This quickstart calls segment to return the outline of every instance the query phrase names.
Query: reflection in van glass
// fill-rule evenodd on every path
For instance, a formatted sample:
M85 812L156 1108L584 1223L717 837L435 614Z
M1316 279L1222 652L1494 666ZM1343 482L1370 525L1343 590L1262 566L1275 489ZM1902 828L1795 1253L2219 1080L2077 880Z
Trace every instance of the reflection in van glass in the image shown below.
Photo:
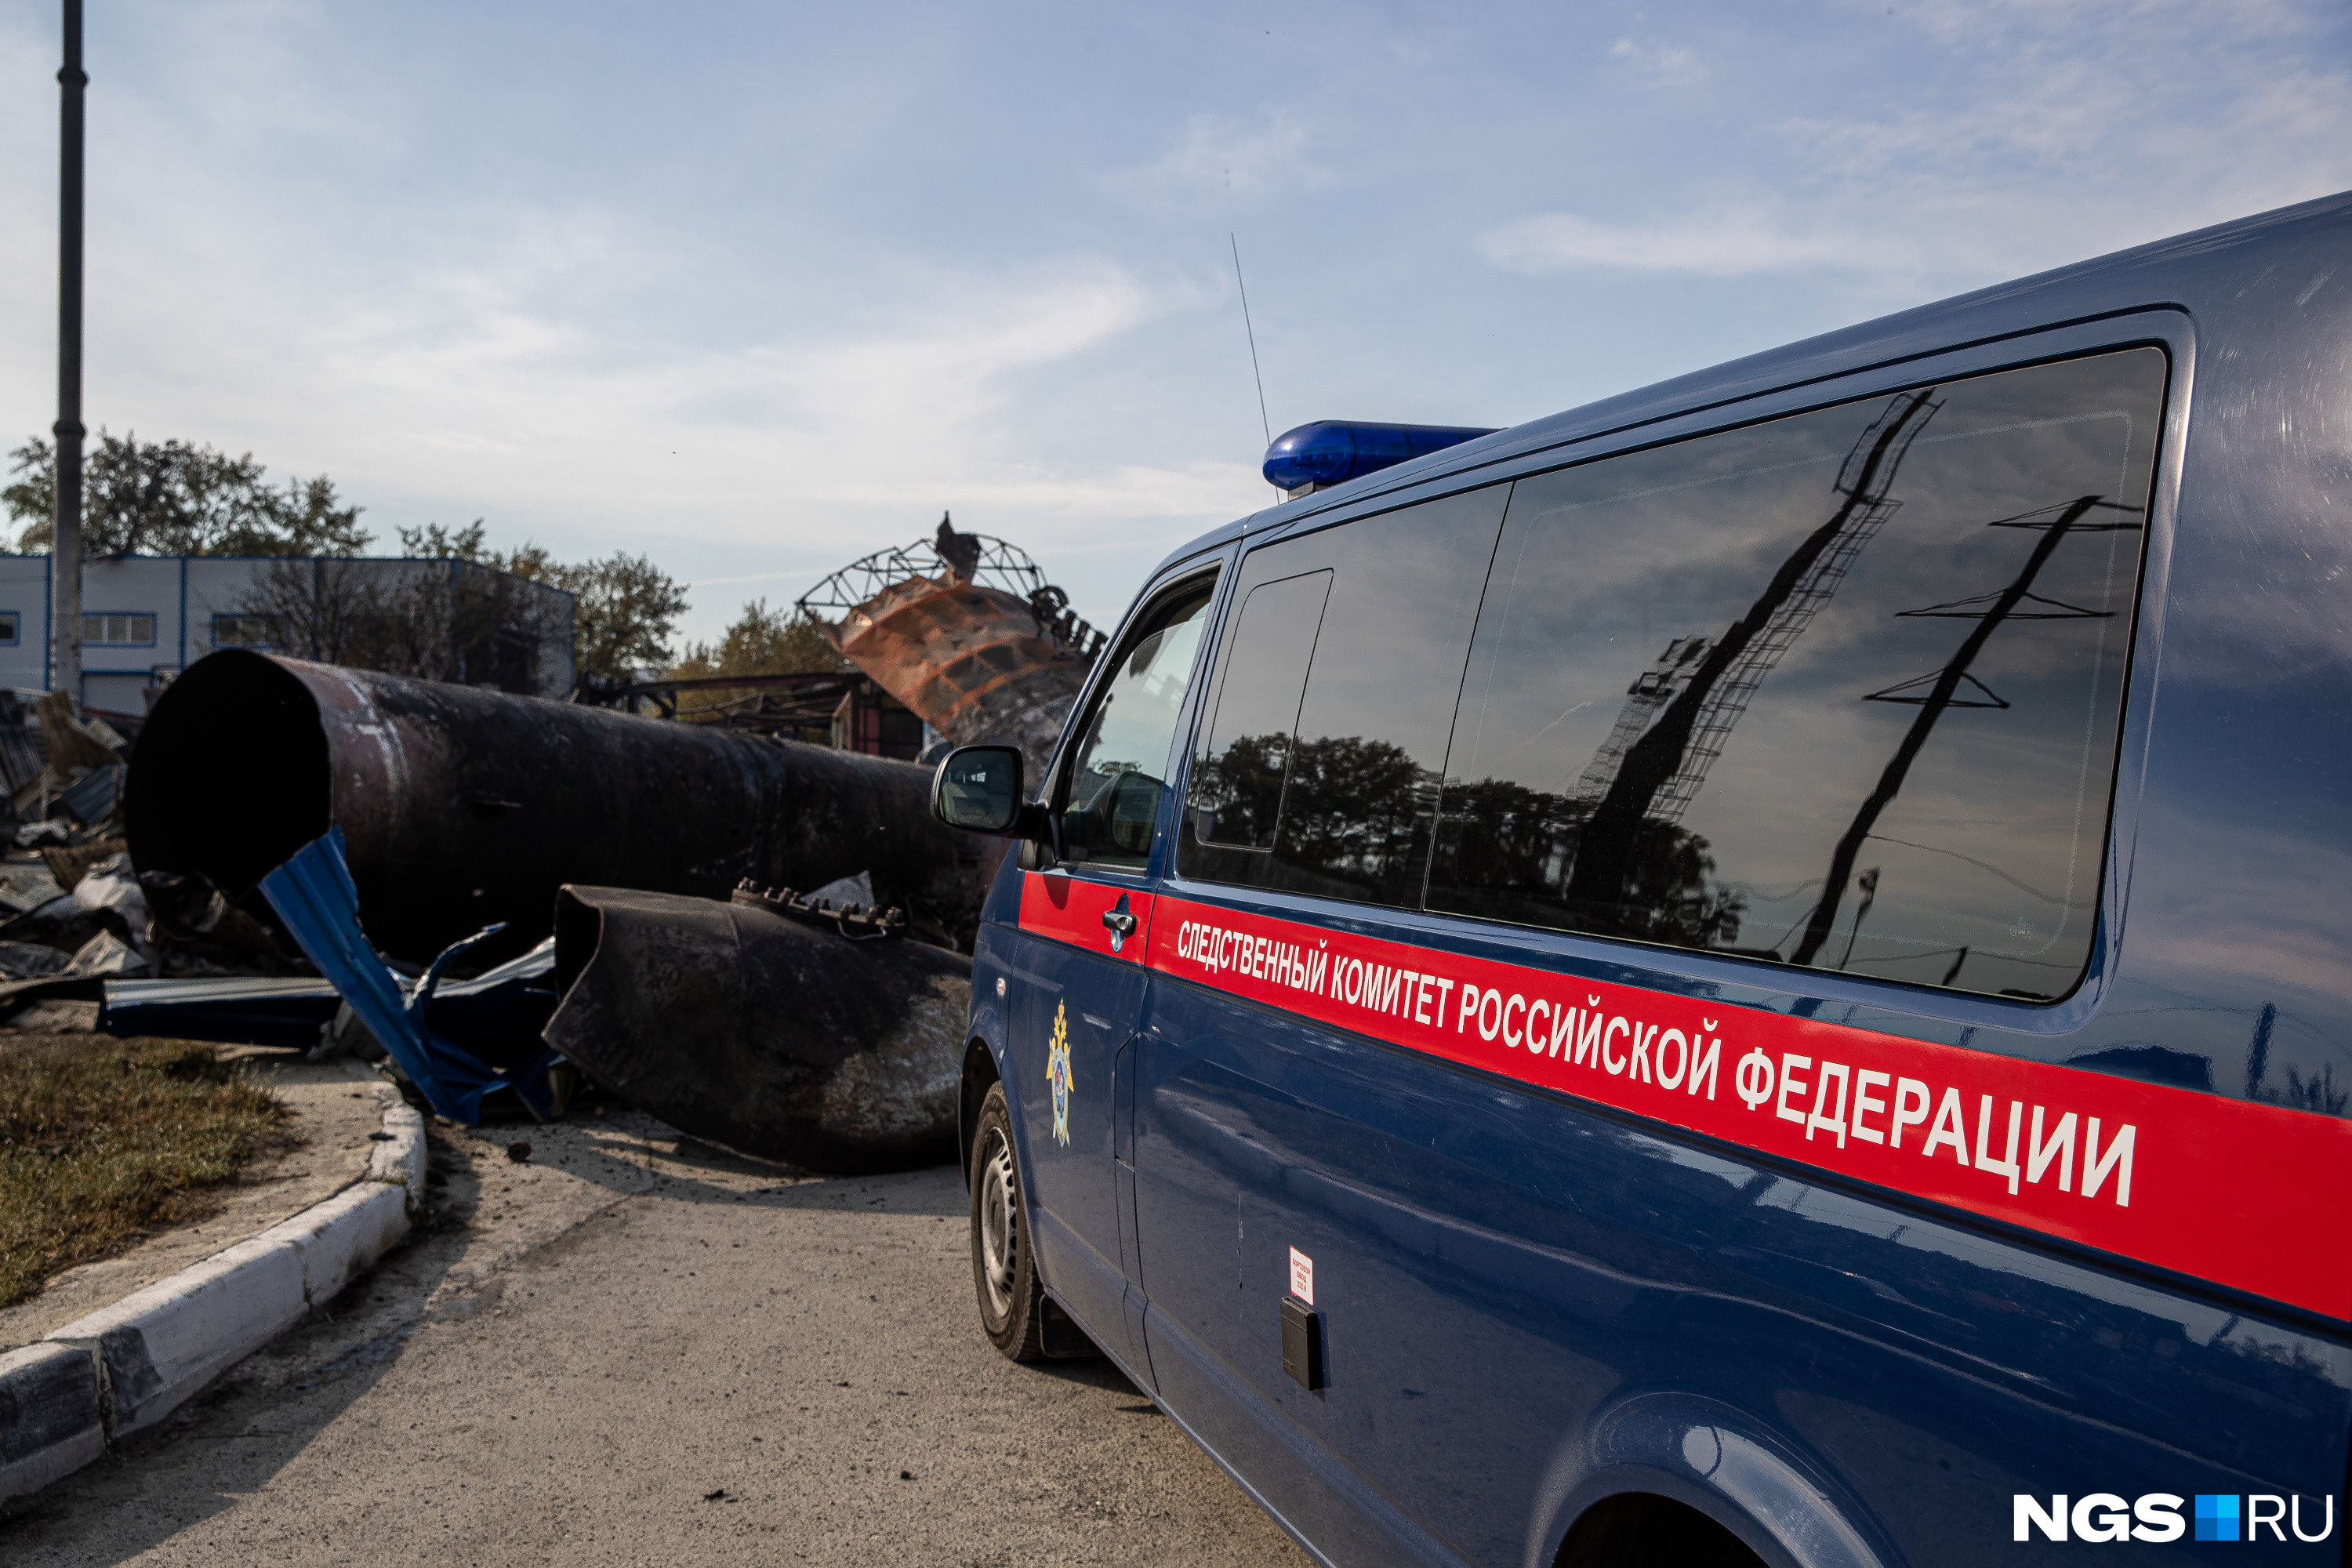
M1170 766L1177 720L1189 687L1212 589L1207 584L1180 596L1144 624L1120 654L1102 689L1074 760L1063 808L1063 839L1072 859L1108 866L1142 868L1148 856L1159 801Z
M1189 809L1202 842L1270 850L1310 655L1324 611L1331 574L1324 570L1250 588L1236 621L1232 642L1242 668L1253 673L1221 689L1201 763L1194 771Z
M1192 831L1180 837L1178 870L1187 876L1397 907L1417 905L1428 857L1429 828L1483 579L1492 560L1508 487L1496 486L1348 523L1252 552L1235 600L1243 606L1220 654L1220 674L1187 802Z
M2093 935L2131 619L2167 365L2160 350L2145 349L1953 382L1525 479L1517 484L1476 629L1449 757L1427 900L1432 909L2032 999L2063 997L2082 977Z

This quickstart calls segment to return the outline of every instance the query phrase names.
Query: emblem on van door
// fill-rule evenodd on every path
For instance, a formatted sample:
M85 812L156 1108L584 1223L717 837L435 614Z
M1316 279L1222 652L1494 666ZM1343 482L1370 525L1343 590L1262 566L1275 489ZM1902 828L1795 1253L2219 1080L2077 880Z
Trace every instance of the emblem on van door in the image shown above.
M1056 1016L1048 1050L1047 1078L1051 1091L1054 1121L1053 1131L1056 1142L1065 1146L1069 1144L1068 1114L1072 1078L1065 1005L1057 1004Z

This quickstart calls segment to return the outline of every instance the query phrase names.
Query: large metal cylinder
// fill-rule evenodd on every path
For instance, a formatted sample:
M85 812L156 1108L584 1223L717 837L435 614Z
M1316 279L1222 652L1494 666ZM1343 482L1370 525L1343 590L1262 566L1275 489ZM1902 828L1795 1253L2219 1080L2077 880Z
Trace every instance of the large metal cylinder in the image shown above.
M806 889L867 870L879 903L908 909L915 932L968 952L980 899L982 843L940 825L928 811L929 770L879 758L585 707L226 649L193 664L159 699L138 742L125 792L128 837L137 868L203 874L237 898L304 844L340 825L369 938L392 955L420 959L495 921L511 922L503 946L527 945L550 931L556 889L567 881L723 898L743 879Z

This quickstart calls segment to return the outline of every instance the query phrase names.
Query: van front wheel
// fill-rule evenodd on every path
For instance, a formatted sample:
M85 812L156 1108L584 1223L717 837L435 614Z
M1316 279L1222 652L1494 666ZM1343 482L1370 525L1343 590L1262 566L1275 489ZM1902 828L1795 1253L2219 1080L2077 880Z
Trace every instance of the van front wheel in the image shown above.
M1014 1362L1034 1362L1046 1356L1045 1298L1024 1213L1021 1177L1002 1083L990 1087L976 1121L971 1175L971 1246L978 1300L984 1331L998 1350Z

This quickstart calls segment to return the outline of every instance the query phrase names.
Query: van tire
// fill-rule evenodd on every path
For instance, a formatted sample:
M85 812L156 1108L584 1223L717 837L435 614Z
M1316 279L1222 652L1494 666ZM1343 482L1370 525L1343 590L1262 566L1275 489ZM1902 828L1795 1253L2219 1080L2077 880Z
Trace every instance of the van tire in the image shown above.
M1024 1211L1024 1185L1002 1082L990 1086L974 1125L969 1183L971 1253L975 1287L983 1331L1001 1353L1020 1363L1046 1358L1047 1306Z

